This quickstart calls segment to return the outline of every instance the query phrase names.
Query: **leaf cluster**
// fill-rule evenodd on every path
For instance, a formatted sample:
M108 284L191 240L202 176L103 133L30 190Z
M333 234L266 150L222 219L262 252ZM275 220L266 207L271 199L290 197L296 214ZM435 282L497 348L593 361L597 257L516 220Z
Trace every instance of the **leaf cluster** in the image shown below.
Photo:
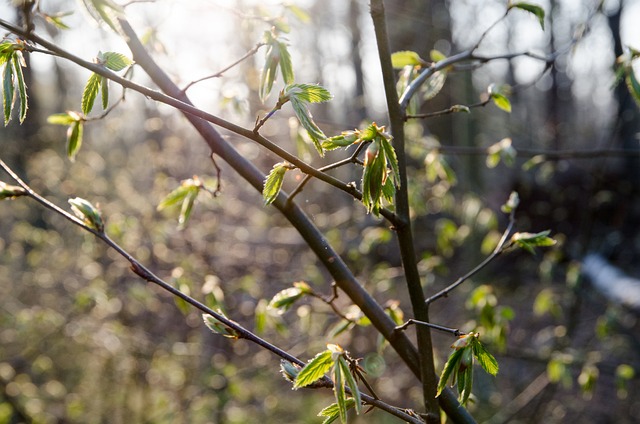
M20 107L19 114L19 120L21 124L26 117L28 107L27 96L27 89L22 70L26 65L22 52L25 48L24 42L20 40L11 40L5 39L0 44L0 67L4 67L2 75L3 105L4 125L6 126L10 122L13 109L19 100Z

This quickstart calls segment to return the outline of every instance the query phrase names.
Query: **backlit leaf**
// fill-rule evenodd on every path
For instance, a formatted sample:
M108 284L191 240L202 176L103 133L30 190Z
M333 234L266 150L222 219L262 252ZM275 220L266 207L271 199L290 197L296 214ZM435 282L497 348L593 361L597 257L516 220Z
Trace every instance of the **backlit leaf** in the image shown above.
M284 83L285 84L294 84L294 74L292 62L291 57L286 44L283 42L279 42L280 62L280 68Z
M634 99L637 105L640 107L640 84L635 74L634 69L628 65L626 73L625 82L630 93Z
M98 74L93 73L87 82L83 91L81 104L82 114L87 115L91 112L96 98L101 85L101 81L103 77Z
M537 17L542 29L544 30L544 26L545 12L543 8L537 5L531 3L521 2L513 3L509 6L509 9L516 8L526 11L533 14Z
M27 89L22 70L24 60L21 51L16 51L13 56L12 60L15 74L17 82L18 94L20 101L20 105L19 122L21 123L25 120L27 112L28 107L27 98Z
M109 100L109 80L106 78L101 78L101 90L102 106L103 110L108 108Z
M417 66L425 63L416 52L412 51L400 51L394 52L391 56L392 66L396 69L401 69L407 66Z
M502 110L508 113L511 113L512 107L511 109L511 104L508 98L502 94L500 93L492 93L491 98L496 106Z
M287 310L298 300L306 294L310 293L311 291L310 287L306 283L302 283L297 285L293 287L288 288L279 292L273 297L269 303L268 307L273 309L277 309L279 314L283 313Z
M228 338L237 339L239 338L238 333L233 329L229 327L210 314L202 314L202 317L205 324L214 334L218 334ZM217 312L221 314L220 310Z
M464 352L464 349L459 349L457 350L453 350L443 368L438 385L437 390L436 396L439 396L445 388L449 379L459 367L462 356Z
M326 350L319 353L304 366L298 374L293 387L295 389L309 385L322 378L329 369L333 366L335 361L332 356L332 352L330 350Z
M70 115L67 111L66 113L52 114L47 118L47 122L50 124L67 126L78 120L79 117Z
M497 361L493 355L487 351L484 345L480 341L478 337L474 337L471 344L473 351L473 353L478 362L487 373L494 376L498 373L499 367Z
M69 159L73 162L82 145L83 137L83 126L84 126L82 121L74 121L69 127L67 131L67 155Z
M334 368L333 383L334 381L334 393L338 407L341 421L343 424L347 424L347 415L346 396L345 391L343 369L340 365L340 360L344 361L344 359L341 355L338 359L338 363Z
M332 423L337 420L340 416L340 409L337 403L333 403L322 410L318 414L318 416L326 417L322 424L328 424ZM346 408L348 409L353 407L356 401L352 398L347 398L345 404Z
M132 60L123 54L115 52L101 52L98 56L99 62L109 69L116 72L120 71L129 66L133 64Z
M430 52L430 57L433 62L438 62L443 60L447 58L443 53L438 50L434 49L433 48Z
M5 67L3 73L3 99L4 121L4 125L7 126L11 118L11 114L13 106L14 100L14 74L13 67L9 61Z
M355 402L354 405L356 410L356 414L360 415L362 406L361 395L360 391L355 378L351 372L349 365L344 357L339 357L338 364L341 369L345 379L347 385L351 392L351 395ZM345 403L345 413L348 407Z
M262 192L265 205L271 204L277 197L281 189L284 180L284 176L289 167L289 166L286 162L282 162L274 165L272 169L265 179Z
M104 232L104 223L100 211L88 201L77 196L76 198L67 200L71 206L72 212L88 226L94 230L100 232Z

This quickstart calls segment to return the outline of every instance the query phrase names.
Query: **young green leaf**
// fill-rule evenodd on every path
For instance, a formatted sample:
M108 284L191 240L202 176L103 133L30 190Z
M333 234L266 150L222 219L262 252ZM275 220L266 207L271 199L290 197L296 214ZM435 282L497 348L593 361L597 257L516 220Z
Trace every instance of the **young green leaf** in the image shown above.
M358 137L358 133L355 131L345 131L340 135L334 136L328 138L322 142L322 148L326 151L328 151L343 147L349 146L356 143L360 141Z
M337 420L340 416L340 409L338 403L334 403L321 410L318 416L326 417L322 424L328 424L332 423ZM354 407L355 401L353 398L347 398L345 404L347 409Z
M275 164L270 172L265 179L262 192L265 206L271 204L277 197L281 189L286 171L291 167L287 162L281 162Z
M368 212L373 212L377 215L380 205L380 198L382 193L383 179L386 169L386 165L384 161L384 154L380 154L380 141L376 139L367 149L365 157L361 191L363 192L362 200Z
M108 106L109 102L109 80L106 78L101 78L101 87L100 92L101 90L102 106L103 110L106 110Z
M74 214L84 222L84 224L96 231L100 232L104 232L104 223L100 211L88 201L81 198L77 197L68 201Z
M69 159L73 162L82 145L83 137L83 121L77 120L72 123L67 130L67 155Z
M7 126L11 118L11 114L14 102L14 69L10 62L6 64L3 73L3 99L4 121L4 125Z
M447 58L447 56L443 53L438 50L434 49L433 48L430 52L430 57L433 62L438 62L443 60Z
M296 282L294 286L281 291L276 294L269 303L268 307L277 310L278 314L282 314L286 311L298 300L305 295L312 292L311 288L305 282Z
M295 364L283 359L280 366L281 368L281 373L285 379L291 382L294 382L297 376L301 369L301 367L297 364Z
M59 29L63 30L67 30L71 28L67 24L63 22L63 18L72 14L74 12L66 12L53 15L46 14L41 11L40 10L40 14L44 17L45 21L53 25Z
M362 407L361 394L355 378L351 372L349 365L343 355L338 360L338 366L341 368L341 372L349 389L350 389L351 395L355 402L354 405L356 410L356 414L360 415ZM345 410L348 408L345 404Z
M544 26L545 12L543 8L537 5L529 3L523 2L516 2L518 3L513 3L509 5L509 10L513 8L517 8L528 12L533 14L537 17L542 29L544 30Z
M417 66L427 63L422 59L420 58L419 54L413 51L400 51L394 52L391 56L392 66L396 69L401 69L407 66Z
M26 195L27 193L25 189L19 186L10 185L0 181L0 200L11 199L22 196Z
M290 84L285 87L283 94L291 100L294 99L307 103L320 103L328 101L332 99L331 93L326 89L320 85L314 84L296 83L298 84Z
M83 91L81 103L81 107L83 115L87 115L91 112L96 98L101 85L103 77L98 74L93 73L87 82Z
M80 116L77 113L71 114L68 112L64 112L66 113L53 114L48 117L47 120L48 123L56 125L62 125L67 126L79 120Z
M337 364L334 366L333 371L334 393L338 407L340 415L341 423L346 424L347 422L347 415L346 398L344 382L345 382L342 368L340 365L340 360L345 360L341 355L337 360Z
M516 191L512 191L506 203L503 205L501 207L502 212L506 213L510 213L518 207L519 203L519 196L517 192Z
M293 388L297 389L311 384L322 378L329 369L334 365L335 361L332 355L332 351L328 349L319 353L304 366L297 375Z
M510 101L507 97L500 93L492 93L491 98L496 106L502 110L510 114L512 110Z
M520 247L533 254L535 253L535 247L546 247L555 245L556 241L547 235L551 232L547 230L538 233L518 232L513 234L511 241Z
M288 50L287 44L283 42L279 42L280 62L280 69L283 79L284 84L288 85L294 83L294 74L292 62L290 54Z
M311 113L307 107L305 102L296 98L291 98L290 100L295 113L302 127L305 128L316 149L320 156L324 155L321 142L325 140L326 136L313 120Z
M478 362L487 373L494 376L498 373L499 367L497 361L493 355L487 351L483 344L480 341L478 337L474 337L471 343L471 348L473 349L473 353Z
M178 188L175 189L165 197L157 207L158 211L165 209L165 208L177 205L181 203L181 209L179 217L179 228L184 229L188 221L197 197L202 187L202 183L198 177L195 176L191 179L183 180Z
M454 375L460 365L461 361L464 351L464 349L457 349L452 352L444 366L440 378L438 385L437 390L436 396L439 396L445 388L450 377Z
M28 107L27 98L27 89L22 70L22 67L26 65L21 51L15 51L12 58L12 61L17 82L18 94L20 101L20 105L19 122L23 123L26 117Z
M123 8L115 3L111 0L82 0L82 3L91 17L101 24L103 23L107 25L115 32L119 32L119 25L117 22L118 17L122 16L123 12Z
M391 167L392 174L391 172L392 179L395 184L399 186L400 184L400 175L398 161L395 151L391 143L392 137L382 133L380 137L381 146L384 153L387 164Z
M98 63L115 72L120 71L133 64L132 60L126 56L120 53L114 52L99 52L97 59Z
M213 316L209 314L202 314L202 317L205 324L214 334L218 334L228 338L236 339L240 338L239 337L238 333L233 329L224 324L217 319ZM219 310L218 313L222 313Z

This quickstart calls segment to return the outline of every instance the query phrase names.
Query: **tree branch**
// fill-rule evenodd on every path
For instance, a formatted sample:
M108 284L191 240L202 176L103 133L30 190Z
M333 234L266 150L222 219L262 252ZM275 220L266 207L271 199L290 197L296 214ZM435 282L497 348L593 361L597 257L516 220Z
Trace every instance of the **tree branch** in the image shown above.
M210 315L234 331L239 338L245 339L253 343L285 360L303 367L306 363L282 349L276 346L243 327L238 323L217 312L190 296L177 289L153 273L105 233L94 229L75 216L51 202L37 193L24 181L0 158L0 167L27 192L27 196L33 199L48 209L62 216L69 221L96 236L130 263L132 271L144 280L158 286L172 295L178 297L202 312ZM366 403L379 408L406 421L418 424L423 422L401 409L385 403L374 397L362 393L362 398ZM322 387L333 388L333 383L326 377L323 381Z

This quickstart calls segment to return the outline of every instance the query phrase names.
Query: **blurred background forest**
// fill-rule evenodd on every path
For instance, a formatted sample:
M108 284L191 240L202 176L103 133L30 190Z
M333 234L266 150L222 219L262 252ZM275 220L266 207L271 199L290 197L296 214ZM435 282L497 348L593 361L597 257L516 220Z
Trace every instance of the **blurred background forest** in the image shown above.
M443 90L420 112L434 112L458 104L477 104L490 83L511 85L512 114L490 105L464 113L408 121L412 204L426 292L433 295L481 261L491 250L507 223L499 208L513 189L521 195L516 227L522 231L550 230L559 244L534 256L521 251L503 255L452 296L432 306L433 322L469 331L477 327L502 366L496 379L478 373L471 411L479 422L559 423L574 420L592 423L633 423L640 414L640 350L639 310L607 300L580 272L581 260L589 252L598 252L630 275L640 276L639 110L622 83L613 89L615 61L627 44L640 49L640 2L580 0L539 0L547 12L545 31L531 15L515 13L492 30L478 52L487 55L520 51L561 52L552 68L528 57L492 62L476 70L451 73ZM26 199L0 203L0 423L321 423L314 413L333 401L331 391L292 390L280 376L278 359L241 340L231 342L206 330L199 314L138 279L125 262L92 237ZM30 108L26 122L0 128L0 155L40 193L64 207L69 197L79 196L100 204L109 234L157 274L211 305L222 304L229 316L304 359L336 341L362 360L378 395L390 403L411 408L421 404L421 388L392 352L381 348L372 329L364 327L333 336L341 322L326 305L306 300L281 317L264 311L273 294L301 280L330 295L330 279L299 236L273 208L263 207L262 198L222 164L222 194L216 198L202 194L186 229L177 229L176 211L156 212L157 203L184 179L197 175L214 185L215 175L207 149L179 113L132 93L104 119L86 124L83 148L73 163L66 158L64 128L45 123L50 114L79 108L81 91L89 73L49 57L31 55L26 73ZM276 1L163 0L131 4L126 13L140 34L145 33L156 58L181 86L220 70L253 48L273 23L290 26L289 40L297 81L318 82L331 91L335 100L313 109L314 117L327 135L358 127L365 120L386 124L383 88L367 1L295 1L308 15L297 15ZM410 310L393 233L349 197L313 180L297 199L378 300L397 300L406 313ZM434 48L447 55L469 48L505 10L505 0L409 0L386 2L392 50L414 50L427 59ZM248 127L275 102L274 96L263 106L256 93L265 53L261 50L249 60L220 77L195 84L188 92L197 106ZM76 11L64 20L73 29L62 32L38 20L36 30L88 60L101 50L128 53L125 45L105 31L89 25L73 0L41 1L46 12ZM288 150L300 149L297 123L283 111L262 130ZM487 167L487 147L509 136L517 153L513 163ZM276 159L248 141L229 136L238 149L268 172ZM20 24L19 7L7 1L0 3L0 17ZM451 337L434 334L440 366L450 351ZM396 422L393 417L375 411L353 422ZM359 179L357 169L338 172L345 181ZM297 150L315 164L327 160ZM595 149L600 153L580 156L576 151Z

